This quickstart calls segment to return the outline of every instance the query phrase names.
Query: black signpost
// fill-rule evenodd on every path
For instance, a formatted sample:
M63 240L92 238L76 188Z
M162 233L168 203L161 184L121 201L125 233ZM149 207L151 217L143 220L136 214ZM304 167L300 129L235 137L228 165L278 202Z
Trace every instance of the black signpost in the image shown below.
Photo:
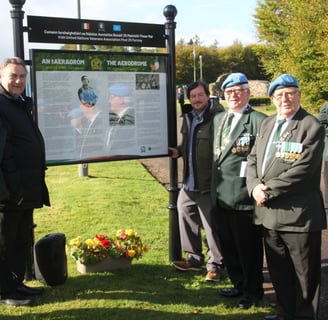
M23 59L24 59L24 51L23 30L23 25L24 11L22 11L22 8L25 3L25 0L9 0L13 8L11 12L11 17L13 21L13 32L14 48L14 52L15 56L19 57Z
M112 21L104 21L80 19L74 19L28 16L28 27L23 27L24 12L22 8L26 0L9 0L13 8L11 15L13 22L14 52L16 56L24 59L24 49L23 32L28 32L28 42L56 43L68 43L119 46L160 47L166 47L169 58L168 79L167 115L168 127L168 136L169 145L173 146L177 145L176 93L175 46L175 32L176 24L174 20L178 10L172 4L165 7L163 13L167 20L165 25L131 23ZM169 257L171 261L181 259L181 249L178 222L178 216L176 203L178 194L178 180L177 159L170 158L170 184L168 188L169 194ZM27 274L31 277L32 269L32 258L27 269Z
M177 140L176 95L176 82L175 39L175 32L176 24L174 20L177 13L177 9L173 5L169 5L164 8L164 15L167 20L165 27L167 38L167 50L169 53L170 66L169 73L169 86L170 84L168 99L169 110L168 114L169 134L169 140L172 146L177 146ZM168 188L170 195L170 201L168 206L169 212L169 242L169 252L171 261L177 260L181 260L181 248L178 221L177 203L178 191L178 168L177 159L173 158L170 158L170 184Z

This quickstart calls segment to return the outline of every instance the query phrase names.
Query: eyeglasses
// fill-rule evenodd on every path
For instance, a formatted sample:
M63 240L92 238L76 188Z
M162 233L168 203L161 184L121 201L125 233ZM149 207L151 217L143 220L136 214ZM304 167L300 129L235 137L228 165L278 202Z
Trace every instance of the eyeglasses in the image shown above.
M283 97L284 96L289 99L291 99L295 97L295 95L300 91L296 90L295 91L281 92L277 94L273 95L274 98L278 100L281 100Z
M249 90L245 88L242 89L228 89L224 91L225 94L230 95L235 94L239 95L243 92Z
M95 105L91 103L86 102L83 100L81 100L80 103L83 107L90 109L95 107Z

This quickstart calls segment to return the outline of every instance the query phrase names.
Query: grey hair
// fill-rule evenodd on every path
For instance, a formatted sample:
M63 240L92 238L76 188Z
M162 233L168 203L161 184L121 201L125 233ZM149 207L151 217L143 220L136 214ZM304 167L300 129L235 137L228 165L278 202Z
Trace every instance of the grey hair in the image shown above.
M20 65L25 69L25 70L27 74L27 68L25 63L24 60L18 57L10 57L12 58L7 58L3 60L0 66L0 72L4 70L9 64Z

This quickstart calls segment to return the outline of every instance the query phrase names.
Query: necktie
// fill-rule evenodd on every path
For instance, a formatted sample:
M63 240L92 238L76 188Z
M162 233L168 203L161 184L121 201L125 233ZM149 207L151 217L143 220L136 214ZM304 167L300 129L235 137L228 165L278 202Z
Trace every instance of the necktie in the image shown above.
M276 144L280 137L281 130L283 125L286 121L286 119L281 119L277 121L278 123L278 124L274 133L269 150L267 155L266 162L267 163L272 156L274 152L276 149Z
M109 125L112 126L119 124L119 120L120 120L119 116L115 113L110 112L109 115Z
M232 121L234 117L234 115L233 113L229 113L226 120L222 131L221 140L221 146L225 147L224 146L228 143L228 138L230 133Z

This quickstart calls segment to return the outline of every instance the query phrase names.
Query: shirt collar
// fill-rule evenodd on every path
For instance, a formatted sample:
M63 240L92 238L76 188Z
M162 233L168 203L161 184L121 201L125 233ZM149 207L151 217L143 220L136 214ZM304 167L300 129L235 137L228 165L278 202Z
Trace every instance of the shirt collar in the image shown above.
M294 112L291 116L287 117L286 121L288 122L293 119L293 118L298 111L299 111L300 107L299 105L297 109L295 112L295 114ZM282 120L284 118L280 118L277 114L276 119L276 123L278 120Z
M192 113L194 119L195 117L199 119L200 120L204 119L203 118L203 116L205 112L209 107L210 104L208 104L198 115L193 108Z
M228 113L234 113L236 115L240 115L240 116L245 112L248 107L248 104L245 105L245 106L235 111L230 111L228 108Z

